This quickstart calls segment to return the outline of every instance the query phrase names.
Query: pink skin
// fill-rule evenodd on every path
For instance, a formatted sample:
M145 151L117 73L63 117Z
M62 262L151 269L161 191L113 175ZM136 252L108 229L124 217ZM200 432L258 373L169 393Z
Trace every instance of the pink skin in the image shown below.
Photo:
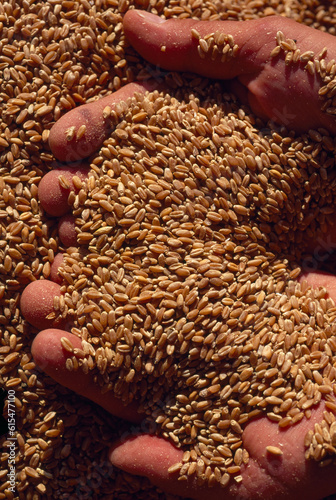
M60 220L58 225L58 229L60 237L62 244L66 247L77 246L77 234L75 230L75 221L74 217L70 214L65 214Z
M124 406L121 401L110 396L103 395L97 390L97 386L89 375L86 375L80 371L71 373L71 377L69 377L69 371L65 369L65 364L67 357L67 352L61 346L60 341L62 337L66 337L70 339L74 347L81 348L81 340L77 337L63 330L47 329L37 335L32 344L32 351L36 364L43 370L64 386L69 388L97 403L108 411L115 415L136 423L142 420L137 413L135 405ZM21 306L22 308L22 299L25 304L26 298L22 294Z
M131 438L120 444L115 444L111 451L110 458L113 464L132 474L148 477L152 483L170 493L201 500L205 500L210 498L225 500L246 500L269 499L273 500L296 499L319 500L335 491L332 476L336 473L333 467L320 468L316 463L303 461L304 451L303 442L305 433L313 427L314 423L321 421L322 413L322 405L314 411L310 420L304 420L299 424L285 431L279 431L277 425L263 418L254 421L246 426L243 436L244 445L250 454L250 459L248 465L242 467L243 482L239 486L233 485L225 490L215 487L210 489L198 487L194 484L177 481L172 475L167 472L167 465L176 463L183 455L171 444L155 436L144 435ZM281 448L284 454L280 457L273 457L264 450L270 443Z
M102 112L105 107L110 106L112 110L114 105L119 102L125 100L136 92L144 92L153 88L153 83L149 82L141 84L137 83L132 83L127 86L120 89L116 94L110 95L86 105L76 108L65 115L56 123L50 132L49 141L53 152L58 160L69 163L80 160L89 156L101 146L106 137L110 133L108 122L103 119ZM67 140L65 132L71 127L75 127L75 134L81 125L86 125L87 129L83 137L77 141L75 136L71 141Z
M219 21L207 22L188 19L181 20L173 19L157 24L159 18L147 12L131 10L124 15L124 30L129 41L146 60L166 70L194 72L207 77L234 81L231 87L234 92L238 83L243 84L246 96L253 111L263 118L268 118L300 132L310 128L325 127L332 132L336 132L336 124L334 119L321 112L321 104L318 98L319 78L312 77L303 69L303 65L286 66L282 56L271 60L270 53L276 45L276 31L282 31L287 39L295 39L302 53L312 49L316 55L326 46L328 47L326 62L336 57L336 38L323 32L317 31L283 17L273 16L251 21ZM197 40L190 35L192 27L202 35L220 31L233 35L235 43L239 46L238 56L225 63L200 58L197 51ZM241 92L243 86L238 85ZM165 51L160 50L164 45Z
M75 175L82 179L86 179L88 168L84 166L76 167L76 168L62 167L49 172L41 179L38 190L39 200L42 206L49 215L57 217L61 217L69 212L69 206L67 202L70 190L75 190L72 179ZM59 181L60 176L63 176L69 183L69 189L62 187ZM53 188L50 190L50 185Z
M58 284L62 284L62 279L58 273L58 268L62 265L63 261L63 255L64 254L60 253L55 256L52 266L51 264L50 280Z
M324 127L334 134L336 127L334 119L321 112L317 94L320 83L318 78L309 77L301 64L296 71L289 69L280 57L271 62L269 55L275 44L275 33L282 30L287 38L295 38L301 51L312 50L317 54L324 46L328 46L327 60L336 57L335 38L298 24L289 19L273 17L253 21L235 22L202 22L191 20L172 20L157 24L158 17L131 9L124 17L124 27L128 39L145 58L163 68L195 72L212 78L233 80L232 88L236 89L239 96L247 99L255 113L261 117L274 120L300 132L304 129ZM250 454L250 461L242 470L243 482L239 485L234 483L224 490L200 488L192 482L182 482L167 472L169 466L181 460L182 452L164 439L149 435L134 435L112 446L110 457L113 464L131 473L145 476L165 491L201 500L211 497L215 500L252 500L261 498L269 500L297 499L318 500L336 491L335 469L332 465L320 469L316 463L305 461L303 439L308 429L321 420L324 407L322 402L313 412L310 420L304 419L298 424L282 432L277 425L263 418L248 423L243 434L244 445ZM80 346L80 339L65 331L56 328L52 321L45 318L52 310L52 299L59 291L57 269L62 260L62 255L57 255L51 271L51 281L39 281L31 283L22 294L21 307L28 321L35 325L46 329L37 335L32 345L32 352L37 365L59 383L92 400L114 414L134 422L142 420L135 407L125 407L110 394L100 394L90 377L78 371L71 378L65 367L67 355L60 342L62 336L68 337L75 346ZM112 107L119 101L152 87L152 82L144 85L130 84L112 95L66 114L53 128L50 135L50 146L55 156L61 161L74 161L89 155L99 148L109 131L101 116L102 109L108 105ZM60 188L58 180L60 171L47 173L40 184L40 201L46 212L54 216L64 216L59 225L59 235L64 244L74 244L74 228L67 204L68 193ZM199 59L196 48L197 44L190 34L191 26L203 34L219 30L232 34L240 47L239 56L224 64ZM328 273L309 272L303 276L314 286L326 286L332 299L336 300L336 278ZM84 123L88 129L83 139L66 141L65 130L73 125L76 130ZM336 240L336 231L332 230L328 237L320 238L313 248L331 248ZM264 449L270 443L283 449L282 457L271 457ZM65 166L62 172L69 180L77 171ZM163 44L166 52L160 51Z

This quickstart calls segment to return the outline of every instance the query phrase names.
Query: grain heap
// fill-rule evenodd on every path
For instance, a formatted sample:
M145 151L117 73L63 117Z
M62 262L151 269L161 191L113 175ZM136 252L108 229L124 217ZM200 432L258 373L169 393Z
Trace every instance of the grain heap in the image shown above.
M47 144L48 132L56 119L75 106L104 95L137 78L144 79L154 72L125 42L122 27L122 14L134 6L169 17L194 17L200 19L249 19L275 14L281 14L318 29L336 34L335 7L313 0L288 2L255 0L221 1L159 1L95 0L94 4L85 0L67 2L12 0L0 3L0 88L1 110L0 139L0 271L1 275L0 292L0 385L7 390L15 390L17 437L16 457L17 485L15 498L30 500L62 498L127 499L131 498L162 499L163 495L145 481L111 469L107 459L107 443L119 435L115 419L54 383L36 369L29 349L36 330L24 322L18 305L20 294L27 283L35 279L48 278L55 253L63 250L58 238L56 222L42 212L37 201L37 189L40 179L55 163ZM7 441L4 435L1 440L0 499L11 499L15 496L9 491ZM300 147L293 142L293 157L300 155ZM322 136L323 148L330 139ZM121 432L128 428L117 421ZM306 138L305 148L309 148L311 138Z
M240 466L248 461L248 453L242 446L241 436L245 423L263 413L282 428L300 421L324 396L328 410L336 410L334 401L336 308L323 289L316 291L296 281L309 236L327 225L335 199L334 142L326 131L314 132L296 139L288 137L285 130L257 129L254 118L216 85L202 89L202 81L184 79L182 88L190 91L137 95L110 113L112 134L92 162L88 184L76 180L79 193L68 196L76 218L78 249L70 248L60 272L64 280L62 305L54 304L64 316L74 315L74 332L84 339L82 349L75 349L65 338L63 345L72 354L67 361L68 370L91 370L103 391L111 390L127 404L136 399L150 419L155 419L159 433L185 449L184 461L171 469L180 471L181 479L196 473L199 483L227 485L231 475L240 483ZM321 460L335 454L336 433L323 444L309 436L307 456ZM331 425L335 420L332 412L326 412L324 425ZM197 97L191 92L199 83Z

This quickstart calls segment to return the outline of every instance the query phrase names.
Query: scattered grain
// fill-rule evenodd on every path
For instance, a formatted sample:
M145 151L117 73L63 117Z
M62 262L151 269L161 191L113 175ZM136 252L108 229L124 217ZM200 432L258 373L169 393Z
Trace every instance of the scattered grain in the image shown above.
M305 251L307 229L311 221L311 207L321 203L321 194L311 183L311 202L297 212L290 209L306 192L306 168L317 175L313 157L299 146L293 147L281 130L270 130L268 136L260 135L247 109L238 109L226 97L220 103L217 83L207 87L206 107L202 91L197 95L179 89L172 95L156 92L130 99L123 105L119 124L100 152L100 168L94 171L84 190L83 203L75 206L80 251L65 255L65 297L70 309L83 311L87 327L85 339L94 349L94 357L88 369L89 351L83 349L83 356L74 365L74 358L66 360L69 370L92 369L103 390L111 390L126 403L136 399L149 419L154 414L160 434L187 450L188 460L171 468L171 472L180 471L180 478L196 474L198 483L226 483L227 474L241 482L241 465L249 460L241 441L244 425L263 412L281 428L293 425L330 390L321 373L325 365L311 364L308 346L302 359L302 345L313 346L327 326L331 337L336 328L329 318L333 317L334 303L319 305L324 293L295 282L301 271L300 262ZM242 144L233 157L231 145L223 149L223 142L208 144L214 134L230 129L230 139ZM331 181L323 188L331 200L335 195L334 172L320 169L318 185L322 185L325 174ZM115 313L115 331L108 334L106 306L100 306L102 295ZM199 39L199 49L206 55L219 34L210 34ZM243 158L257 150L260 154L259 168L251 170ZM83 286L73 303L73 284L84 279L84 269L88 269ZM333 363L335 348L330 343L324 351L326 363ZM296 51L296 45L277 34L285 51ZM291 177L293 149L298 159L294 166L300 175ZM89 209L96 222L91 226L82 214ZM109 257L105 266L92 263L104 254ZM266 449L269 454L279 455L283 452L270 444ZM154 145L145 144L150 122ZM184 417L186 412L195 420L191 430ZM83 319L74 317L75 329L80 332ZM120 160L117 172L111 170L111 160ZM315 220L324 220L324 209L321 205ZM313 448L311 457L320 459L320 448ZM277 237L262 239L276 228ZM233 111L241 122L232 123ZM185 77L182 88L188 88L189 80ZM130 314L133 320L132 326L126 326ZM334 162L332 154L328 153L331 167ZM234 41L226 34L222 40ZM198 466L201 459L206 469ZM277 209L281 198L282 210Z
M257 363L259 346L268 344L267 331L259 311L251 309L246 318L220 291L223 286L232 291L239 272L244 282L251 281L240 300L247 307L266 304L269 293L278 293L298 302L279 316L294 321L294 331L302 318L297 312L304 303L300 290L291 285L286 296L286 266L275 271L283 274L273 285L243 269L246 234L252 247L246 246L249 260L254 245L275 244L266 224L242 224L223 193L228 192L227 179L233 167L237 175L230 179L235 204L250 207L251 196L263 219L263 202L267 220L279 203L294 214L296 205L289 201L281 182L286 182L297 198L301 200L300 178L304 177L318 204L332 204L330 192L324 190L325 181L330 182L330 156L334 141L321 130L301 142L280 130L276 140L281 152L271 152L269 135L259 141L258 130L245 125L246 118L255 124L255 118L241 109L233 108L229 97L226 102L228 122L223 124L204 102L202 113L210 113L192 135L182 124L162 133L163 145L157 161L146 159L136 167L134 183L140 195L149 194L149 206L126 218L146 227L129 227L128 242L122 232L113 250L107 248L104 234L95 235L93 243L102 250L101 261L92 256L91 264L96 270L113 262L125 269L125 276L110 280L120 286L114 293L126 293L130 298L125 316L105 291L99 304L108 315L100 319L105 329L101 339L115 345L120 334L120 348L127 349L131 331L135 343L149 343L148 334L141 332L124 320L125 333L118 329L126 316L156 333L147 353L156 374L158 364L168 377L174 370L174 354L182 346L179 334L170 328L173 317L163 320L166 310L163 301L175 302L181 318L191 325L183 349L193 354L189 365L183 367L183 378L191 384L179 403L177 409L171 404L171 419L196 399L199 390L209 391L209 409L203 409L204 421L194 418L190 433L192 441L209 441L199 454L191 448L189 467L184 475L204 474L205 481L227 485L231 478L214 452L211 435L224 437L230 421L239 419L242 426L246 417L219 412L211 403L218 395L215 367L209 379L195 372L199 364L224 362L231 351L235 326L224 329L225 318L242 327L247 339L255 316L257 338L241 342L247 359L234 369L243 374L243 364ZM115 2L27 2L20 0L1 4L0 94L2 113L0 136L0 259L1 383L6 388L15 387L21 452L17 457L19 498L54 498L56 489L59 496L162 498L162 493L140 480L108 468L107 443L119 436L114 420L53 383L36 370L30 352L30 343L36 331L28 327L19 310L19 297L25 284L49 274L53 257L60 248L54 221L39 211L37 190L40 178L55 164L47 143L51 126L61 115L82 103L104 95L135 79L162 78L162 73L141 60L126 44L122 29L122 15L128 8L127 1ZM313 8L305 2L277 3L211 3L176 2L153 2L145 8L166 17L237 20L281 14L335 35L334 7L321 3ZM326 113L335 113L334 93L335 61L326 62L325 50L318 55L300 54L302 64L311 61L322 78L321 104ZM148 122L153 108L142 111L141 106L133 113L133 121L147 128L133 131L131 150L144 146L155 153L160 126ZM152 255L146 255L148 238L155 244L161 225L167 224L183 244L175 249L160 237L159 242L166 246L167 263L151 263ZM196 39L203 38L209 46L207 57L224 58L235 55L239 48L229 39L224 43L219 34L200 35L195 29L191 36ZM211 183L218 179L217 191L224 207L209 207L205 191L197 192L202 177ZM224 386L220 394L232 410L246 391L246 371L231 396ZM196 271L203 256L212 270L227 251L231 259L217 277ZM154 272L162 291L148 302L136 302L146 284L151 285ZM270 196L263 197L268 180L267 161L282 167ZM88 342L85 349L88 358L79 358L87 370L95 368L95 353L100 345ZM320 458L328 447L328 435L322 425L323 445L314 442L308 456ZM218 176L212 147L223 148L225 176ZM158 224L146 214L165 199L168 203ZM313 339L307 324L297 343L289 346L292 353ZM240 244L236 253L230 245L225 231L228 219ZM324 414L334 447L336 441L332 411ZM147 178L155 188L143 189L139 182L144 170L159 179ZM199 325L196 312L198 301L210 291ZM192 92L208 88L208 80L193 77ZM272 222L278 235L284 235L286 222L273 216ZM186 307L184 300L194 288L198 278L200 294ZM293 364L292 359L281 362L280 354L277 361L284 378ZM228 449L233 456L242 446L230 433ZM244 162L260 176L250 182L242 170ZM193 241L195 229L198 238L187 261L180 254ZM190 184L186 174L196 161L202 163ZM311 371L325 377L318 358L313 358ZM90 337L83 312L78 334ZM179 208L181 196L193 196L184 212ZM85 276L73 285L75 291L84 289L89 279ZM117 178L120 174L120 164L112 157L110 167ZM270 418L271 411L250 406L249 419L264 410ZM120 219L113 201L105 205L116 220ZM113 121L116 116L110 108L104 108L104 119ZM114 358L116 364L130 363L129 354ZM333 317L329 305L321 313L326 322ZM327 168L316 175L316 164L320 157ZM112 349L105 347L103 357L112 363ZM298 63L297 48L288 59L289 64ZM235 274L228 284L222 281L226 271ZM174 86L183 86L183 79L173 75ZM135 286L128 285L129 271L134 273ZM113 254L119 249L123 250L121 264ZM156 319L151 301L162 309ZM142 358L135 356L134 365L141 370ZM204 424L212 427L203 439L202 428ZM167 184L159 191L161 171ZM162 316L163 333L154 324ZM120 433L127 432L127 426L118 422ZM170 437L178 443L179 439L174 428ZM159 386L155 398L164 399ZM76 137L71 129L67 134L70 141ZM326 215L316 222L324 227ZM165 346L167 356L161 357L161 346ZM255 266L268 266L268 258ZM321 301L311 295L309 304ZM238 361L241 355L237 349L233 353ZM143 255L148 273L142 270ZM196 103L191 99L192 109L197 111ZM200 153L194 162L193 150ZM132 240L131 251L124 248ZM238 471L234 481L242 481ZM8 462L4 451L1 462ZM317 377L317 385L326 385ZM251 144L242 146L247 137ZM184 133L184 147L179 147ZM73 452L67 456L69 443ZM0 493L10 498L10 491ZM144 240L142 247L133 244ZM242 460L240 451L235 461ZM171 272L177 279L172 283Z
M278 447L269 445L269 446L266 447L267 454L268 453L275 456L281 456L283 455L283 451Z

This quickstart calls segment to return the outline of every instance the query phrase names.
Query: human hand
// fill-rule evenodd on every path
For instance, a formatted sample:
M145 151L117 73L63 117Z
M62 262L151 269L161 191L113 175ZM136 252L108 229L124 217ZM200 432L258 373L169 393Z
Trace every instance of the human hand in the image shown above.
M263 492L263 497L272 498L283 498L288 490L293 497L302 496L316 499L333 491L333 486L325 481L325 474L331 474L330 468L318 469L315 464L305 464L304 459L303 437L307 429L306 424L310 429L315 419L320 422L323 409L321 405L314 413L309 422L305 421L284 432L279 433L277 426L263 419L250 423L244 430L244 443L252 458L246 468L242 471L243 483L239 486L234 484L230 488L230 493L233 498L253 498ZM181 452L168 443L155 437L143 436L128 440L113 451L111 455L113 463L134 473L147 475L157 484L168 491L172 490L184 496L191 496L195 498L204 498L209 495L207 490L191 485L187 486L183 483L174 481L174 476L167 474L167 467L181 459ZM89 377L85 377L81 372L77 372L70 378L65 367L66 352L60 346L60 337L72 334L50 330L40 334L34 342L33 351L36 362L58 381L95 401L114 413L137 420L134 407L128 415L120 404L120 412L117 408L117 401L113 398L100 395ZM41 300L35 306L31 301L32 297L41 299L41 286L47 286L43 283L30 288L23 298L22 307L26 309L27 319L33 311L37 320L43 318L47 312L40 310ZM47 211L51 199L55 197L58 189L57 175L53 179L46 176L44 184L47 188L44 195L41 187L41 198L45 197L45 207ZM271 442L282 448L283 456L278 458L265 454L265 446ZM86 136L90 138L98 127L91 114ZM324 278L327 285L334 286L334 280L326 275L317 277L321 285ZM71 147L80 145L80 139L76 144L66 143L66 155L72 154ZM76 125L74 112L71 116L66 114L67 123ZM56 142L57 130L56 126L50 140L61 144L62 136ZM71 236L71 222L63 233ZM213 490L218 499L222 497L222 490ZM300 444L296 450L291 449L294 440ZM98 139L94 138L91 146L99 146ZM78 339L71 338L74 345L79 347ZM114 94L111 99L118 99L118 95ZM46 296L50 298L51 294L47 289ZM77 123L81 124L83 119L79 118ZM147 453L149 442L151 453ZM298 487L298 477L302 481ZM318 478L323 484L323 491ZM98 107L91 106L92 111ZM311 274L310 278L316 276Z
M173 19L164 22L157 16L143 11L129 10L124 17L124 30L130 42L145 59L163 69L177 71L193 72L202 76L228 81L227 89L231 90L244 102L248 102L253 112L262 119L271 120L297 132L301 132L324 127L332 133L336 133L336 124L333 109L336 105L324 95L319 97L319 92L327 80L329 72L320 70L324 78L312 69L312 65L322 67L330 65L335 70L333 61L336 56L336 41L334 36L311 28L284 17L273 16L249 21L224 21L205 22L188 19L181 20ZM87 157L99 147L110 132L104 121L98 118L104 107L109 105L110 95L85 107L85 112L80 108L74 113L68 113L57 122L51 131L50 140L55 156L61 161L74 161ZM218 55L213 61L211 57L201 58L198 51L198 40L191 33L192 28L203 36L216 32L233 35L234 45L238 46L237 54L222 63ZM285 39L295 39L298 52L295 58L305 55L303 62L287 63L288 56L285 50L281 51L277 57L270 57L278 45L276 39L278 31L284 34ZM118 99L122 100L136 91L141 92L155 88L155 82L145 82L140 84L133 83L118 90ZM75 139L79 126L87 125L90 131L79 140ZM318 60L319 54L324 52L323 63L314 63L314 57ZM73 140L64 132L69 131L74 126ZM322 111L322 106L326 106L330 112ZM92 119L96 128L89 127ZM331 82L330 93L333 87Z
M334 116L322 111L321 106L326 103L319 94L323 79L332 80L335 71L334 60L336 53L336 40L334 36L313 29L284 17L274 16L248 21L219 21L207 22L188 19L175 19L165 20L147 12L129 10L124 17L124 28L126 36L137 51L147 60L165 70L191 72L209 78L224 80L230 80L229 88L241 98L243 102L247 101L255 115L267 120L272 120L298 132L324 127L335 134L336 124ZM208 39L209 48L207 54L202 50L196 35L192 35L191 30L195 30L203 40L210 34L220 33L232 36L231 47L236 55L227 55L223 60L211 43L212 37ZM333 68L331 73L326 69L329 63ZM218 44L219 51L226 46ZM287 46L288 42L293 45L291 50ZM276 42L284 37L284 42ZM328 107L334 106L330 100ZM321 64L313 60L322 60Z
M249 423L245 428L242 436L244 445L249 454L249 463L242 467L241 475L243 479L240 485L234 483L224 490L218 486L211 488L211 493L216 500L228 499L251 500L262 497L277 500L302 498L314 500L320 499L336 491L333 477L335 470L333 464L322 468L317 463L305 460L304 440L306 433L322 420L325 409L323 401L318 407L314 408L310 420L304 419L292 427L280 430L276 423L263 417ZM198 486L195 480L186 483L178 480L177 475L168 473L169 468L182 459L183 453L170 442L144 431L148 426L141 426L142 416L137 411L137 404L132 404L126 407L109 392L103 394L98 390L91 374L85 374L80 370L70 373L66 367L66 362L70 355L61 345L61 338L67 337L75 348L82 348L80 339L67 331L52 328L52 321L48 320L50 328L39 333L33 342L32 351L35 362L43 371L59 383L97 403L112 414L130 421L135 425L120 443L115 443L111 448L110 459L115 466L133 474L147 477L151 482L167 492L179 495L183 498L207 499L209 495L209 488ZM21 304L27 318L33 317L32 321L37 325L45 321L45 314L52 311L52 298L57 292L57 285L49 281L37 281L28 286L23 296ZM323 286L330 290L330 296L336 300L336 277L324 273L310 272L303 277L313 286ZM266 447L271 444L282 451L281 457L267 452ZM49 300L49 312L42 308L45 299ZM50 183L50 194L56 185ZM52 275L56 277L55 268Z

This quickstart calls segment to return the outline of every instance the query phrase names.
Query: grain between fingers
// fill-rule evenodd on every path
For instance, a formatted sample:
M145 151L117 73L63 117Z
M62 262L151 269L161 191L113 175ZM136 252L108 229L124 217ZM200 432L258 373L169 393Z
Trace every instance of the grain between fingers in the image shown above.
M236 483L242 482L241 467L248 462L248 451L243 447L242 435L245 425L256 417L264 415L283 429L311 416L311 410L323 397L329 410L334 409L336 306L323 289L312 290L305 282L297 283L311 235L327 227L336 191L333 138L324 130L326 148L313 132L295 139L285 129L269 127L260 132L257 120L215 84L199 87L185 77L182 89L167 94L156 92L136 95L107 117L113 131L91 164L91 171L81 199L74 197L73 204L79 249L69 249L60 272L64 280L63 290L65 307L61 314L74 320L73 332L83 339L83 348L69 356L68 369L90 371L103 392L111 391L126 404L137 401L158 433L185 450L183 462L171 468L171 472L180 471L180 481L196 475L198 484L228 486L231 477ZM306 456L321 461L332 460L336 450L327 438L323 444L314 435L307 445ZM270 443L268 453L281 456L281 450Z
M256 2L171 2L167 1L141 2L118 1L73 2L28 2L20 0L0 3L0 89L1 111L0 138L0 299L0 374L1 388L15 390L17 434L17 498L31 500L61 498L130 498L161 499L163 494L143 480L112 470L107 458L107 443L128 431L128 427L57 385L35 368L30 351L31 342L36 331L23 320L19 306L20 293L31 280L49 277L54 256L62 247L59 242L56 221L42 213L37 198L37 190L40 179L56 163L47 145L49 131L55 120L72 108L115 90L135 79L147 79L157 71L139 58L126 42L122 31L122 16L130 7L143 8L166 17L193 17L199 19L249 19L275 14L281 14L318 29L335 34L335 7L313 2ZM115 294L120 307L124 307L123 277L119 276L116 282L121 288L110 287L99 303L106 311L100 315L98 323L113 325L116 320L107 295ZM289 137L293 147L288 163L295 178L301 176L296 161L305 161L305 149L308 145ZM1 481L0 498L14 498L9 489L5 435L1 440ZM182 308L186 297L191 308L193 298L175 294L174 289L164 306L165 321L171 321L169 309ZM241 215L245 194L240 190L229 220ZM94 364L95 348L88 342L83 344L84 358L90 354L87 369ZM310 138L332 148L331 138L316 130ZM235 149L241 147L240 141L226 135L234 165ZM219 278L229 284L237 264L233 261L230 268ZM321 438L316 436L306 442L310 454L318 454L314 451ZM281 139L274 133L273 152L281 159ZM246 163L253 168L263 161L250 153L246 155ZM128 317L125 321L125 350L132 341L128 331L132 326ZM207 211L209 226L220 220L216 211ZM173 241L190 238L187 227L173 237ZM313 371L317 385L327 391L318 369ZM325 415L330 435L334 434L333 420L329 413ZM194 453L190 451L191 461L185 474L194 474ZM144 305L138 303L140 321L149 299L144 295ZM220 457L229 458L227 447L219 445ZM204 338L194 335L196 354ZM255 303L260 306L267 291L261 290ZM256 188L255 196L264 201L263 189ZM256 238L264 237L263 229L254 227ZM177 269L179 280L191 270ZM215 274L204 278L215 284L219 277ZM298 305L297 295L291 294L294 311ZM236 461L247 460L246 454L238 452ZM136 223L141 223L144 211L138 210ZM128 384L137 372L130 369L127 378ZM230 474L225 473L221 479L222 484L229 482ZM138 275L139 286L144 287L145 276ZM285 373L290 363L284 359L281 368ZM243 383L249 381L248 372L241 373ZM271 211L275 201L269 198L267 212ZM157 260L160 247L153 246L153 254ZM174 354L172 342L168 339L168 353ZM186 397L181 393L179 406L187 403ZM232 179L232 189L236 190L239 178ZM80 300L73 290L70 303ZM253 268L264 264L251 258ZM185 377L191 381L196 374L185 372ZM200 250L196 248L192 258L199 259ZM152 147L152 141L146 136L143 143ZM234 111L232 115L238 122L243 118ZM185 151L175 148L182 161ZM278 414L269 412L269 418L280 419ZM206 208L201 204L195 211L203 213ZM180 79L173 74L172 81L179 85ZM189 327L181 323L179 327L187 333ZM126 159L132 153L128 150L121 153ZM161 153L165 159L168 153L164 145ZM316 305L316 319L323 315ZM109 208L109 203L102 199L100 205ZM216 271L211 260L210 269L201 272ZM314 184L316 178L311 176L306 181ZM154 187L153 198L161 196ZM205 313L203 321L214 317ZM125 219L132 220L132 213L127 213ZM125 275L133 270L130 262ZM280 263L277 271L280 276L283 271ZM276 167L272 175L281 176ZM178 242L168 246L172 252ZM191 203L189 209L192 214L195 207ZM322 427L313 430L320 435ZM141 122L143 111L136 117ZM100 280L107 282L103 272ZM283 356L280 352L276 367ZM174 435L175 428L166 430ZM60 308L66 312L66 302ZM157 185L156 178L148 180ZM120 235L118 245L124 244ZM287 188L288 178L282 185ZM81 288L77 281L77 294Z

